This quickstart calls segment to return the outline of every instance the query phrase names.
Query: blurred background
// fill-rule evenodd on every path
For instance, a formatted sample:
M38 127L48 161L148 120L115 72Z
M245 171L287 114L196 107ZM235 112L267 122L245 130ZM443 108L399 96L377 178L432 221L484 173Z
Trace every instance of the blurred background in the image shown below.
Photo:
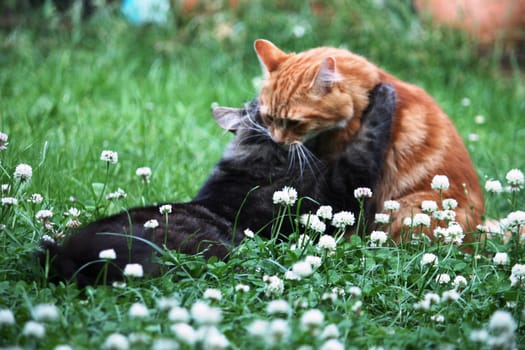
M267 38L286 51L299 51L318 46L344 47L365 57L400 78L425 88L451 117L468 146L482 182L489 178L501 179L510 168L524 167L525 97L523 66L525 62L525 0L333 0L288 1L280 0L113 0L3 0L0 4L0 129L10 135L12 153L4 155L42 167L40 178L37 170L32 186L41 191L45 187L59 203L70 197L88 198L91 190L78 185L100 181L100 173L93 169L103 148L119 151L118 184L127 185L129 205L158 200L187 200L196 192L223 151L229 139L214 123L209 113L211 102L237 107L256 96L260 67L253 50L253 40ZM147 198L136 184L134 168L148 165L154 174Z

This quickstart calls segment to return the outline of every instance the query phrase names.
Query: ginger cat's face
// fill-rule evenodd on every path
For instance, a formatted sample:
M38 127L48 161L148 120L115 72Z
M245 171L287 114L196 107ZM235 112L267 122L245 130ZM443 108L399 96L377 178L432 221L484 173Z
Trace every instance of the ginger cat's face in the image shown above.
M341 53L336 49L320 49L307 51L300 54L286 54L266 40L256 40L255 49L263 67L265 78L259 96L260 111L263 122L267 127L274 142L285 145L303 144L323 131L347 128L356 114L361 114L363 107L358 105L360 112L356 113L355 99L347 87L340 83L343 79L336 67L336 55ZM366 106L368 99L365 91L363 104ZM359 126L359 120L353 122L356 130Z

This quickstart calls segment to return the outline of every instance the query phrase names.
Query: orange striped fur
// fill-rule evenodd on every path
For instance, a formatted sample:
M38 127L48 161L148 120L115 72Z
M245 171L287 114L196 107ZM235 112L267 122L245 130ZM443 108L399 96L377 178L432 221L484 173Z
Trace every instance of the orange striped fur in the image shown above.
M352 138L360 126L360 118L368 103L368 92L380 82L393 84L398 99L391 144L387 152L384 169L380 182L374 190L374 199L380 212L385 200L393 199L401 202L401 209L394 213L393 239L399 240L403 219L419 212L422 200L434 200L440 202L439 193L431 189L430 184L434 175L447 175L451 187L443 193L444 198L455 198L458 204L456 221L461 224L465 232L474 231L477 225L482 223L484 208L483 196L475 170L464 143L449 118L429 95L419 87L400 80L379 68L364 58L346 50L326 47L316 48L297 54L283 52L269 41L256 40L255 48L265 74L259 97L261 114L275 142L286 144L302 142L321 131L333 128L340 128L328 139L323 140L323 150L320 156L328 158L336 156Z

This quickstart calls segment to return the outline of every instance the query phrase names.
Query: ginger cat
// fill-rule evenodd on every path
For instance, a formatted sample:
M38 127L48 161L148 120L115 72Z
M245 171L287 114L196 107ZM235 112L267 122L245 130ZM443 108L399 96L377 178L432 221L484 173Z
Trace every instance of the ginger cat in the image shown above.
M324 47L311 49L297 54L284 52L267 40L256 40L254 47L265 73L259 96L261 118L269 130L273 141L287 148L315 141L321 159L330 159L337 156L360 128L362 114L369 103L369 91L379 83L390 83L397 93L397 105L394 118L391 141L386 154L385 164L374 192L374 200L378 212L382 211L384 200L397 200L401 205L401 209L393 213L393 239L399 241L404 219L421 211L421 203L425 200L433 200L440 204L440 193L431 189L431 181L435 175L446 175L450 183L449 189L443 192L443 198L453 198L457 201L456 220L466 232L471 232L481 223L484 210L484 201L478 178L464 143L449 118L429 95L419 87L400 80L360 56L343 49Z

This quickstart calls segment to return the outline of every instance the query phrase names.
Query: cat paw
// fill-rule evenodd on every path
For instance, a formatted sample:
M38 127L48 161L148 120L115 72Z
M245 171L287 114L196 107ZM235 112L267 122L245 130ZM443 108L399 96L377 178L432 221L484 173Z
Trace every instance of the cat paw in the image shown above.
M380 83L374 87L371 91L370 96L370 105L373 106L377 105L381 105L390 109L395 109L396 105L396 92L392 84L384 83Z

